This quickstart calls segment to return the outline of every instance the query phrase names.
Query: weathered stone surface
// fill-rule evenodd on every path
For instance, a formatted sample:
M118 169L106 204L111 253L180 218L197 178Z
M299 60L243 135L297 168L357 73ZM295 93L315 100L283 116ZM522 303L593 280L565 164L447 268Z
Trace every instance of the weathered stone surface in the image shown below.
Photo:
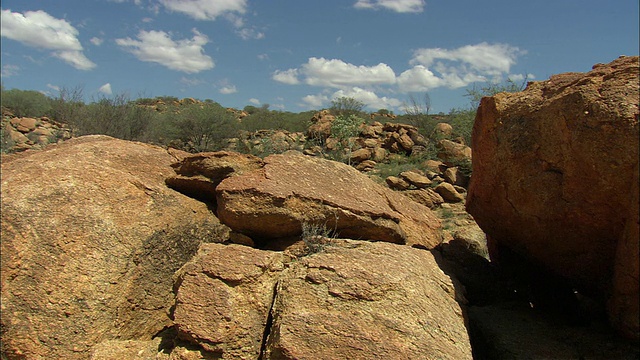
M334 120L335 120L335 116L331 115L328 110L324 110L315 114L310 121L313 124L308 128L307 135L310 138L320 138L327 139L331 134L331 126Z
M174 316L179 337L200 345L206 350L224 359L255 359L259 357L269 313L273 300L276 282L280 273L284 269L282 253L259 250L239 245L203 244L195 257L181 268L176 274L176 284L177 292Z
M166 183L168 186L184 194L209 202L215 202L215 188L222 180L230 176L239 174L260 168L263 164L260 158L250 155L227 151L221 151L217 152L207 152L182 156L181 160L171 165L175 170L176 174L167 178Z
M633 175L637 171L639 142L638 109L638 57L622 57L606 65L599 65L587 73L571 73L552 76L549 80L531 83L524 92L512 94L503 93L483 99L477 114L473 132L473 174L467 199L467 208L490 239L489 249L496 248L491 243L507 247L530 260L571 280L574 285L586 292L603 297L632 295L634 305L638 303L638 277L625 277L631 281L612 282L616 252L624 236L625 223L638 221L636 212L629 220L630 207L637 207L637 201L630 205L629 196L638 190L638 178ZM632 323L634 338L638 338L638 317L631 310L625 324ZM637 253L638 236L628 245L631 253ZM619 262L632 264L638 261L631 256Z
M264 358L283 359L472 359L471 351L461 309L455 298L457 291L449 278L439 268L430 252L381 242L375 243L349 241L343 246L329 246L324 251L301 259L284 273L277 286L276 297L272 311L273 325L270 330Z
M447 202L453 203L460 202L464 201L464 196L457 191L454 186L448 183L444 182L434 188L434 191L442 196L443 199Z
M201 241L217 241L224 229L205 205L167 188L163 180L174 172L169 165L176 160L162 148L100 136L88 136L71 140L42 150L4 156L1 167L1 241L2 351L10 358L46 359L57 358L71 359L88 358L93 344L112 339L149 339L164 327L171 324L167 312L173 301L171 275L193 255Z
M451 137L453 133L453 128L450 124L446 123L438 123L434 128L432 133L431 136L432 138L441 139L447 139Z
M406 190L410 188L411 184L404 179L399 177L394 176L390 176L385 179L386 184L392 189L399 190Z
M429 178L416 172L412 171L406 171L399 174L403 179L416 187L420 189L428 187L433 182Z
M350 162L354 163L358 163L362 162L371 158L371 153L370 149L362 148L357 150L353 151L348 155L349 157Z
M433 189L427 188L428 189L409 190L403 193L408 196L415 201L424 205L432 209L436 207L444 202L444 200L440 194L436 193Z
M284 154L270 156L264 159L264 168L223 180L217 188L218 215L221 221L236 231L246 234L252 238L271 239L301 235L302 222L322 224L339 232L341 237L393 242L432 248L440 242L440 221L425 207L376 183L350 166L332 161L305 156L296 152L288 152Z
M472 151L470 147L463 144L460 144L447 139L444 139L439 141L436 145L438 152L438 157L446 162L450 162L454 163L468 161L472 160Z

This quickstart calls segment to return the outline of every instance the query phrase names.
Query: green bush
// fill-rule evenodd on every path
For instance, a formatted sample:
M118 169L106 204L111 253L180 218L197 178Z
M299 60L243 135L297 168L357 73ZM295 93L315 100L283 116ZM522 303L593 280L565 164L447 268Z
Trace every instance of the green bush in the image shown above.
M360 101L350 97L339 97L331 101L332 105L329 110L333 115L337 116L341 116L347 118L351 116L358 116L362 115L362 110L365 104Z
M236 137L238 132L239 125L238 121L233 114L227 112L225 108L216 103L206 103L202 104L194 104L186 106L181 106L179 110L166 112L163 116L168 124L170 138L177 139L187 145L188 150L197 152L219 150L225 145L224 139Z
M137 105L129 99L127 95L116 95L111 98L104 97L92 103L82 107L71 122L75 134L80 135L97 134L106 135L126 140L144 140L145 135L154 115L152 111L146 108Z
M350 156L355 146L354 138L358 136L360 132L360 126L365 122L364 119L352 114L348 116L337 116L331 125L331 137L332 137L338 140L338 150L341 155L342 153L342 159L339 158L335 160L344 161L350 164Z
M21 90L17 89L5 90L3 89L0 97L2 106L10 110L18 117L37 117L46 116L49 112L51 108L51 101L47 96L37 91L29 90Z

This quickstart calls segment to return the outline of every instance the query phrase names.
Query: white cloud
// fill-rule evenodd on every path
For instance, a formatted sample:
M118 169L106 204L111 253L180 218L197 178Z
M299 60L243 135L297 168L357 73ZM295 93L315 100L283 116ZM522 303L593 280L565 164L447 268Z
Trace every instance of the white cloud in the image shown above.
M111 83L107 83L103 85L97 90L101 93L107 95L112 95Z
M302 100L304 104L302 105L305 106L311 109L317 109L323 107L323 104L325 104L329 102L329 97L325 95L321 94L317 94L319 95L308 95L303 97Z
M91 43L97 46L100 46L103 42L104 40L100 38L96 37L92 37L90 40Z
M257 55L257 58L262 61L267 60L269 60L269 58L268 54L261 54Z
M49 84L50 83L46 84L47 87L51 89L59 92L60 91L60 87L55 85Z
M197 73L205 70L212 69L215 65L211 57L204 54L203 46L209 42L207 36L202 34L195 29L192 30L195 36L191 39L173 40L170 34L160 31L140 31L137 36L138 41L130 38L122 39L116 39L116 43L124 49L135 55L139 60L149 62L155 62L174 70L189 73Z
M466 86L474 82L501 81L504 75L508 74L512 66L516 64L517 57L527 52L506 44L489 44L484 42L479 44L469 45L454 49L430 48L416 50L410 62L414 67L402 73L398 78L399 90L404 92L425 91L438 87L458 88Z
M261 105L261 103L258 99L254 98L250 98L252 99L249 99L249 102L256 105Z
M420 13L424 11L425 4L424 0L359 0L354 4L354 8L361 9L384 9L394 11L400 13Z
M7 64L3 64L5 65L2 65L1 74L2 77L9 77L14 76L19 74L20 67L16 65Z
M452 62L457 62L468 68L468 71L475 71L482 74L493 75L499 75L503 73L508 73L512 65L514 65L518 56L525 53L518 48L505 44L490 44L483 42L479 44L465 46L451 50L437 48L419 49L414 52L414 56L410 63L413 64L420 64L430 68L433 65L444 65L443 61Z
M332 99L343 97L353 98L365 104L365 106L371 108L376 109L387 108L387 109L399 107L403 102L399 100L394 98L383 97L379 97L375 92L357 87L355 87L346 90L342 89L337 91L333 94Z
M23 14L9 10L2 10L0 22L1 26L0 32L1 36L24 43L26 45L39 49L51 50L53 56L59 58L80 70L89 70L94 68L96 64L89 60L82 52L83 48L78 38L79 31L65 20L55 18L43 11L28 11Z
M299 84L300 82L298 78L298 69L289 69L284 71L276 70L274 74L272 75L272 79L279 82L291 85Z
M265 34L254 29L247 28L243 28L235 32L244 40L248 40L252 39L259 40L264 38Z
M400 74L397 79L399 89L404 92L421 92L428 91L443 85L443 79L439 78L431 71L422 65L418 65Z
M231 13L238 13L243 14L246 12L247 4L247 0L160 0L160 2L163 6L171 11L180 12L185 14L197 20L214 20L219 16Z
M221 87L219 91L222 94L230 94L237 93L237 89L235 85L228 85Z
M391 84L395 83L395 74L389 66L383 63L373 66L358 66L336 59L329 59L311 57L307 63L302 65L300 69L291 69L284 71L276 71L272 77L274 80L288 84L299 84L298 75L302 76L305 84L316 86L323 86L336 88L340 88L352 86L361 86L385 84Z

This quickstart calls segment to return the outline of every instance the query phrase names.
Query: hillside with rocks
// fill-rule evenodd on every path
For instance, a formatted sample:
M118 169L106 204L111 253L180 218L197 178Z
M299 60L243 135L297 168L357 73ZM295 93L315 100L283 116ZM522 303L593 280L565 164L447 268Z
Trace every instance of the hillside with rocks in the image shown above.
M523 92L484 97L478 110L470 145L448 123L439 123L427 134L384 113L335 127L343 119L323 110L314 115L306 132L275 130L244 131L227 140L224 151L190 153L173 148L99 135L71 137L72 130L47 118L22 118L3 113L3 127L22 151L1 155L1 350L3 359L567 359L637 359L640 354L638 343L638 120L639 57L625 57L595 66L591 72L554 75L549 80L530 83ZM184 99L176 103L188 107L198 100ZM156 112L168 104L150 101ZM241 121L251 116L228 110Z

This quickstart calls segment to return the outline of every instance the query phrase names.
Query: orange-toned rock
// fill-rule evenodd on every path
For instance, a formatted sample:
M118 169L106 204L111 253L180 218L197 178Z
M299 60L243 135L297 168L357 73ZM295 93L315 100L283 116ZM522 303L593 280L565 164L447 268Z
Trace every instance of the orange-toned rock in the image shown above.
M466 207L490 239L490 248L505 246L530 260L569 279L581 290L605 299L612 296L610 309L616 309L614 325L624 324L620 330L638 339L638 277L623 275L637 263L637 256L629 255L621 248L621 242L625 243L624 248L637 255L638 237L624 241L625 226L630 226L633 235L633 222L637 223L637 212L632 213L629 198L639 187L637 174L639 139L638 111L639 72L638 57L622 57L606 65L596 65L589 73L570 73L553 76L547 81L530 83L525 91L511 94L503 93L483 99L478 110L473 131L473 170ZM635 311L627 305L633 299ZM617 280L612 281L615 268Z
M377 240L432 248L440 242L440 222L428 208L378 184L355 169L343 163L305 156L297 152L289 152L279 155L272 155L264 159L264 168L225 179L216 187L218 208L217 212L220 220L234 230L254 238L270 239L301 235L302 223L321 224L347 238Z
M2 306L1 327L2 355L12 359L87 359L94 344L110 340L148 340L165 327L173 324L167 312L173 304L172 276L196 251L201 242L223 241L226 228L221 225L206 205L168 188L163 180L174 173L171 165L176 159L160 147L114 139L106 136L88 136L70 140L41 151L30 151L4 157L1 165L1 267L0 271Z

